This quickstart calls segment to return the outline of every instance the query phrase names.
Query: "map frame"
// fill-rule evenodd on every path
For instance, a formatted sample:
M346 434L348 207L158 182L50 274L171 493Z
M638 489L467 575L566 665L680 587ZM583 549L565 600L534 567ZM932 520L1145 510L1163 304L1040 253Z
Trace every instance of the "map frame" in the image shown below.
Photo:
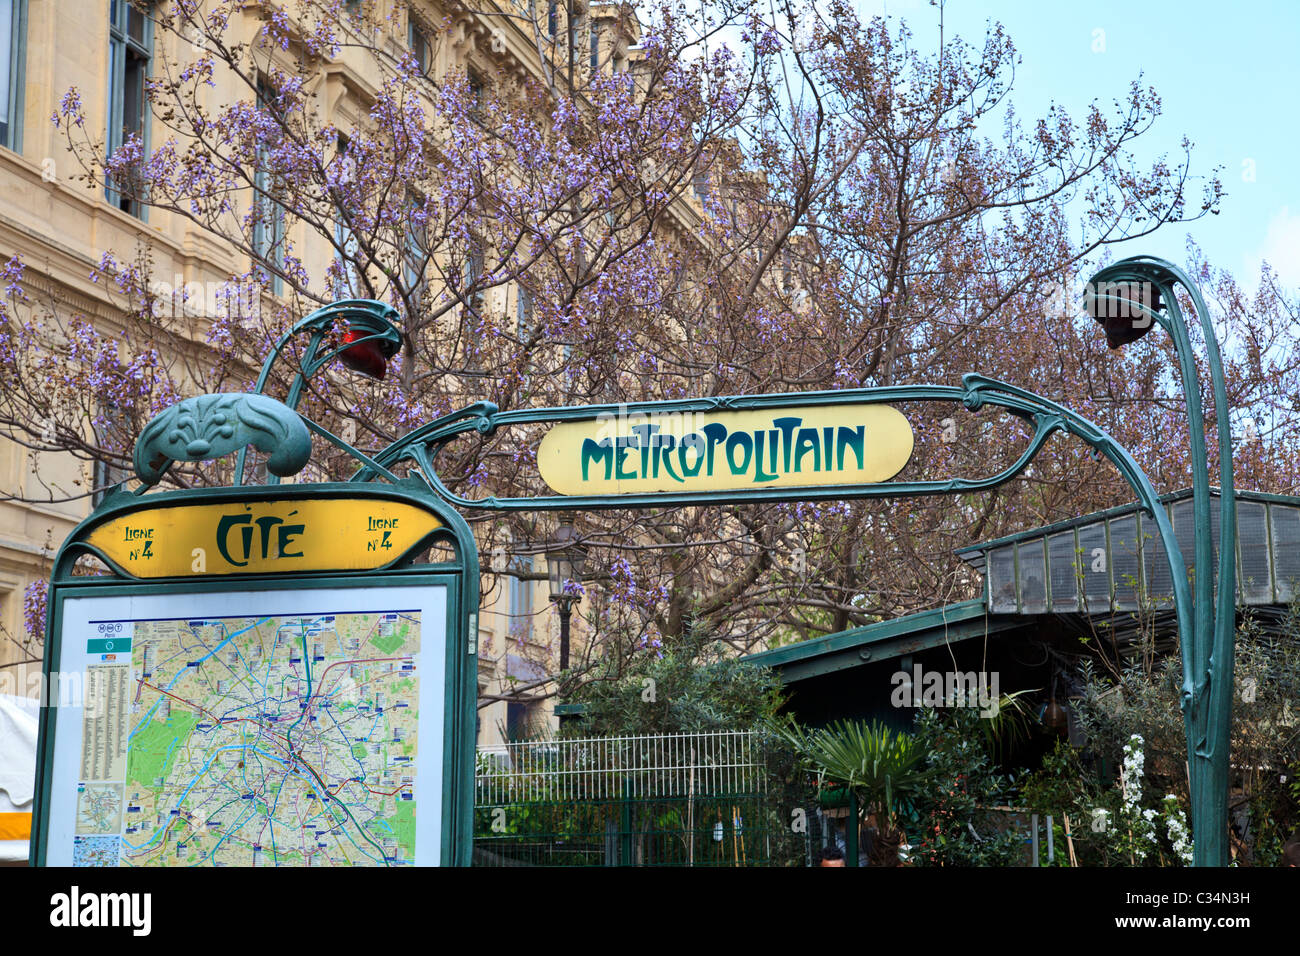
M440 780L423 773L416 785L427 808L439 796L440 847L431 858L417 846L418 857L437 865L468 866L472 858L473 781L477 679L476 645L478 598L478 560L471 533L463 518L429 492L405 482L398 486L344 483L205 489L135 496L121 491L109 496L66 540L54 562L49 595L43 674L47 690L41 711L37 761L37 788L29 858L35 866L51 865L51 834L75 831L75 802L71 820L59 809L53 793L57 747L66 734L81 739L82 712L59 706L61 683L72 676L84 677L86 633L64 634L67 601L182 599L182 603L208 595L238 596L251 615L259 614L258 596L273 592L335 593L346 590L371 592L375 611L388 607L392 588L427 588L445 595L445 636L442 665L441 762ZM306 505L356 511L359 507L383 515L386 504L416 505L432 515L434 531L409 539L397 553L383 555L379 567L368 567L344 546L336 549L340 570L305 573L268 573L262 567L252 574L204 574L198 568L192 577L149 580L138 577L85 540L98 528L127 517L149 518L166 509L216 505L250 508L280 507L287 516ZM86 554L94 555L111 572L91 576L73 565ZM422 617L422 649L434 635L433 620ZM188 549L190 542L177 539L175 547ZM171 616L177 620L192 616L184 611Z

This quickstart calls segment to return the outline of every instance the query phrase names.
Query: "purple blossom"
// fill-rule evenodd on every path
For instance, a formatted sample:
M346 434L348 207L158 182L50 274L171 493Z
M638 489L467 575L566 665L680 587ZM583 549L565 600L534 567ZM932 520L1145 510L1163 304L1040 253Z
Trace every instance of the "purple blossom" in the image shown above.
M29 639L36 642L44 641L48 599L48 580L41 578L31 582L24 590L23 604L24 624L26 633Z

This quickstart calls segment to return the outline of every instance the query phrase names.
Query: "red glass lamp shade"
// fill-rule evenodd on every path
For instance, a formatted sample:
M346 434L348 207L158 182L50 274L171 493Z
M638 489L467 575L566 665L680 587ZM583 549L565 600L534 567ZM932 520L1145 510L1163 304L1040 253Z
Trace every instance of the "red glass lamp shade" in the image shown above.
M383 379L386 373L387 361L397 353L401 343L395 337L374 337L384 330L374 325L369 316L348 317L346 331L343 338L343 348L339 356L346 367L361 374L377 379Z
M355 330L350 330L345 333L344 344L349 346L340 353L340 358L349 369L376 379L384 379L387 361L382 352L374 341L360 342L368 333Z

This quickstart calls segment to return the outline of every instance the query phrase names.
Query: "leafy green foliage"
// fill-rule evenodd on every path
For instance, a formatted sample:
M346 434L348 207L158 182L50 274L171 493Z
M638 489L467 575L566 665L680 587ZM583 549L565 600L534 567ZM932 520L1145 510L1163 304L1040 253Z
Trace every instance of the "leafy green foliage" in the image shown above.
M1249 619L1239 628L1236 640L1233 711L1231 729L1230 842L1235 860L1244 865L1275 865L1283 844L1300 830L1300 791L1295 784L1300 765L1300 670L1300 609L1293 606L1279 626L1268 630ZM1157 661L1144 657L1115 677L1084 667L1085 691L1078 710L1092 750L1109 764L1118 766L1124 744L1136 733L1145 740L1147 789L1154 799L1173 793L1187 806L1186 744L1179 702L1181 662L1176 653ZM1114 789L1100 795L1098 806L1116 795Z
M974 708L959 707L940 709L925 708L918 713L915 732L916 745L926 754L927 786L913 800L906 822L912 845L910 857L917 866L1014 866L1023 860L1023 835L1007 826L1010 819L990 809L1007 802L1013 783L1010 777L997 772L994 757L999 738L992 733L991 721ZM1000 709L999 714L1018 714L1018 710Z
M991 757L1002 759L1009 750L1028 741L1037 721L1028 696L1037 693L1037 689L1026 689L1002 695L998 698L996 711L990 716L981 715L978 728L986 743Z
M799 755L805 765L826 780L852 788L861 796L863 808L875 810L890 822L894 821L901 805L907 805L918 796L930 775L926 767L926 752L911 736L894 730L879 722L837 721L821 729L806 729L791 719L777 726L779 731Z
M754 729L776 714L784 700L779 679L772 670L749 664L729 655L706 634L692 629L683 639L669 647L661 657L646 653L620 672L590 680L576 691L571 702L583 705L583 719L566 730L566 735L597 736L691 733Z
M765 772L765 791L762 797L762 817L745 825L766 833L772 865L798 865L804 863L804 832L791 827L792 818L812 803L812 790L791 746L771 728L785 700L779 677L770 669L743 662L701 628L692 627L660 655L645 653L617 672L600 676L578 687L570 701L583 706L582 718L563 728L562 736L599 737L750 731Z
M874 827L871 856L871 865L896 866L903 857L904 832L898 825L899 812L908 808L921 796L930 774L926 766L926 752L911 736L893 730L880 722L836 721L824 728L808 730L789 718L774 725L775 732L785 740L796 755L800 765L818 775L820 785L829 782L851 789L857 797L860 817Z

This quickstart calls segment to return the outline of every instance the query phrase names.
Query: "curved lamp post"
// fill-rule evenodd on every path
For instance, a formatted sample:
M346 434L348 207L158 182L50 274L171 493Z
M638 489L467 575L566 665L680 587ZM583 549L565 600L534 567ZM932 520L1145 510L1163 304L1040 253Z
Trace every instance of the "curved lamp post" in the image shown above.
M388 361L401 350L401 336L395 324L400 316L396 309L377 300L353 299L335 302L314 311L293 325L278 341L264 362L254 389L255 394L263 394L271 368L287 343L297 335L308 331L311 335L301 368L290 388L285 403L289 409L295 410L307 381L337 357L351 370L376 379L384 378ZM342 342L335 347L322 349L327 336L341 319L345 329ZM243 485L246 448L238 455L234 485ZM278 484L279 478L273 474L268 477L268 484ZM336 436L327 435L333 442L340 443Z
M1157 323L1171 336L1177 354L1188 413L1193 479L1195 546L1193 620L1190 631L1180 623L1183 682L1181 700L1186 732L1195 865L1224 866L1229 862L1226 832L1229 777L1229 730L1232 706L1236 601L1235 518L1231 432L1224 375L1217 341L1201 293L1185 272L1165 260L1139 255L1103 268L1090 279L1085 295L1085 308L1105 329L1112 350L1139 339ZM1220 533L1217 605L1214 597L1213 552L1210 487L1200 384L1187 325L1178 304L1175 286L1181 286L1190 296L1205 338L1219 445Z

